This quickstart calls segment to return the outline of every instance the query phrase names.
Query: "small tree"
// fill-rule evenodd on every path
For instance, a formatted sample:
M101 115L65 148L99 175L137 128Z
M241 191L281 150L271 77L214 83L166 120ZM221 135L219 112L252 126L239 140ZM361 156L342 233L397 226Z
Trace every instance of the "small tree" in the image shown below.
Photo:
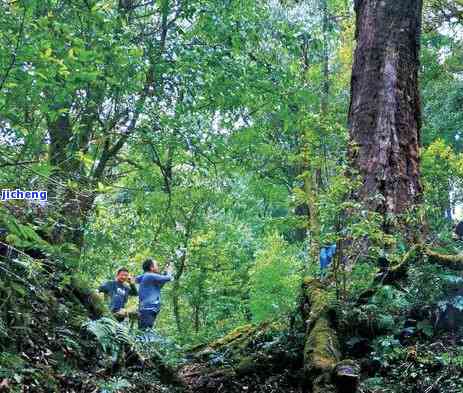
M288 245L279 234L273 233L266 238L265 247L258 252L256 258L256 262L250 273L250 307L254 320L259 321L271 319L288 312L294 308L299 282L299 277L296 273L297 262L288 250Z

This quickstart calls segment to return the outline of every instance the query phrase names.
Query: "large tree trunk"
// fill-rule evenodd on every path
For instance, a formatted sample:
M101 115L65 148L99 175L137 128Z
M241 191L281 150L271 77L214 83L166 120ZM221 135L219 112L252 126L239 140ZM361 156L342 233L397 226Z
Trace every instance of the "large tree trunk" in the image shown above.
M371 209L383 214L390 213L402 213L420 201L421 187L419 176L419 147L421 120L418 84L419 48L421 21L422 0L355 0L357 44L352 74L351 89L351 100L349 114L349 129L351 141L350 156L354 167L358 170L362 182L358 196Z

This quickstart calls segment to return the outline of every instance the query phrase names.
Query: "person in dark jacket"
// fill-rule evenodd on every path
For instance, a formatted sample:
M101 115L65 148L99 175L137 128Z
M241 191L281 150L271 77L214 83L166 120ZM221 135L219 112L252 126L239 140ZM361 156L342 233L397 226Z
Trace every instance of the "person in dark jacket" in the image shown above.
M146 259L142 265L144 273L136 278L136 281L139 285L139 328L143 330L153 327L155 320L161 309L161 289L164 284L172 280L172 277L170 273L160 274L158 264L152 259Z
M130 276L128 269L123 267L123 268L118 269L115 279L106 282L99 287L97 291L104 293L109 300L109 307L114 316L118 321L122 321L127 317L129 317L131 313L126 307L129 297L138 295L138 293L133 277Z

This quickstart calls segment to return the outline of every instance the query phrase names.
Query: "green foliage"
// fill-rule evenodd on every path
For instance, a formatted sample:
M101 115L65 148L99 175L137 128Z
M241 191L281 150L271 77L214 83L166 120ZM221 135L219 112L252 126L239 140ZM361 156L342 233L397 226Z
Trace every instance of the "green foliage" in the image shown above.
M209 341L244 323L277 318L294 310L303 270L316 273L317 263L306 264L314 244L349 244L336 273L336 292L348 308L372 283L377 272L376 257L385 255L392 264L399 262L407 246L401 233L384 233L384 225L397 219L369 211L352 198L362 179L357 178L347 163L349 81L355 35L351 4L341 0L315 1L260 2L231 0L147 1L88 0L84 1L3 1L0 6L0 188L48 189L47 206L20 201L1 202L1 240L13 247L11 255L0 260L0 292L8 301L0 305L26 333L34 328L31 312L15 312L15 302L23 306L32 295L34 309L55 298L44 291L44 282L52 282L60 295L67 291L72 277L53 270L61 263L95 288L124 264L136 275L144 258L154 256L163 267L171 261L176 281L163 287L163 307L151 342L143 345L125 326L106 318L85 323L86 329L108 355L117 357L127 344L174 365L181 360L180 345ZM425 203L406 217L409 229L418 225L426 212L432 242L456 252L462 248L451 242L451 225L442 217L445 210L463 201L462 118L461 35L450 35L450 25L436 26L435 18L443 18L436 2L428 0L425 18L432 26L423 37L421 81L424 108L422 166ZM405 291L384 285L367 304L355 310L355 318L391 335L411 309L435 305L442 310L463 308L461 297L452 293L461 285L461 278L425 264L411 267ZM321 233L310 227L304 185L310 173L316 178L314 197ZM377 350L391 363L404 361L403 350L390 335L377 341ZM76 327L85 314L71 301L56 306L59 317ZM70 332L61 334L58 343L71 352L80 352L80 341ZM103 381L100 388L107 391L124 390L128 378ZM420 336L433 336L429 317L416 324ZM0 341L7 342L10 326L4 317L0 321ZM18 375L5 351L0 360ZM438 3L445 8L444 17L453 9L448 1ZM39 250L45 261L26 255Z
M371 302L377 306L381 310L385 313L398 314L405 311L410 305L410 304L404 293L391 286L385 285L380 287L371 300Z
M135 345L134 339L130 334L127 327L123 324L119 323L113 319L105 317L95 320L90 320L83 325L85 329L86 329L95 336L103 351L111 355L113 359L117 359L123 349L124 345Z
M461 347L453 345L448 346L442 344L443 337L439 337L437 341L431 342L429 338L415 346L402 346L394 337L386 336L375 341L374 349L372 355L377 365L376 375L362 381L362 388L369 392L408 392L418 388L423 391L437 385L436 381L440 382L437 387L442 391L460 393L461 389L460 379L463 371Z
M423 100L423 109L425 121L423 125L423 138L424 146L430 146L437 140L441 140L458 154L462 151L462 142L461 133L463 122L463 118L460 108L463 95L463 84L459 75L461 71L461 57L463 48L460 37L449 30L449 34L439 31L430 31L423 36L422 57L423 65L421 75L421 84L423 96L427 99ZM442 165L436 161L437 166Z
M16 354L7 352L0 352L0 378L10 379L9 378L14 380L19 383L21 382L23 378L22 373L24 365L24 361L21 357Z
M146 358L153 359L161 359L163 363L174 368L184 361L184 348L179 345L173 340L168 337L163 336L155 332L134 332L130 334L135 334L135 347L140 354Z
M441 232L440 236L446 236L445 229L447 223L445 217L445 212L453 206L460 204L463 200L462 190L463 182L463 157L455 152L451 145L447 145L443 139L437 139L425 149L422 155L423 184L425 192L425 199L427 215L434 230Z
M116 393L126 391L125 389L131 387L131 383L125 379L120 377L114 377L109 380L102 381L98 383L98 387L101 389L99 393Z
M370 288L377 273L377 268L374 264L365 262L359 262L355 264L350 272L346 272L347 290L348 293L347 300L351 300L355 301L364 291Z
M461 370L463 369L463 348L459 347L457 347L456 349L455 347L455 352L446 352L441 354L442 362L443 360L444 365L448 366L452 366Z
M388 366L389 362L393 363L393 362L405 360L407 355L406 349L402 346L398 340L392 336L384 336L374 341L376 342L374 344L375 352L373 355L377 354L381 354L383 365Z
M172 340L150 331L148 332L141 332L135 329L130 329L127 324L118 322L110 318L103 317L97 320L89 321L82 326L95 337L104 352L109 355L112 363L120 360L127 348L137 351L142 356L147 359L154 359L162 362L167 365L176 366L183 360L182 355L182 348Z
M416 326L417 331L423 334L428 337L432 337L434 334L434 328L432 324L428 320L425 320L417 322L417 328Z
M251 269L250 276L250 307L254 320L259 321L278 318L292 310L295 305L296 295L299 281L296 273L297 263L296 259L288 251L288 246L279 234L273 233L268 236L264 241L265 246L257 252L255 266Z
M410 269L409 274L410 285L407 297L408 301L416 307L420 308L438 301L443 297L446 297L448 292L444 291L448 284L448 283L455 279L444 273L441 268L433 265L426 264L421 266L414 266Z
M384 248L389 248L397 242L393 235L387 234L383 231L384 217L377 213L366 209L362 203L353 200L349 197L354 191L358 185L357 183L358 179L355 181L343 174L333 178L325 193L321 196L319 205L322 228L322 243L327 244L334 243L340 240L351 242L350 253L349 258L352 262L364 259L374 259L379 256ZM369 240L368 254L365 254L365 239ZM370 196L374 198L379 196Z

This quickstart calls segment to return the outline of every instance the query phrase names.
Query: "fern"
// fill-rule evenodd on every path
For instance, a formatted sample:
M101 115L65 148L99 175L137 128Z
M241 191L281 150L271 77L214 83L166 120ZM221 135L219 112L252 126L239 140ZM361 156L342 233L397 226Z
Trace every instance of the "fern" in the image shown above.
M182 356L182 349L175 342L160 335L154 332L144 332L143 334L136 336L137 349L144 357L161 359L164 363L174 367L180 362L184 360Z
M101 346L104 352L111 353L113 354L118 352L120 348L123 344L127 344L131 346L135 346L135 341L129 333L128 329L125 325L121 324L114 320L109 318L104 317L94 321L89 321L84 324L84 328L94 335Z
M95 337L104 352L112 357L113 361L117 361L118 357L122 352L125 345L127 345L134 349L144 357L161 360L166 364L174 366L184 360L181 352L181 348L172 341L165 338L153 332L146 332L139 334L141 332L133 332L133 336L127 325L118 322L109 318L104 317L100 319L88 321L82 326Z

